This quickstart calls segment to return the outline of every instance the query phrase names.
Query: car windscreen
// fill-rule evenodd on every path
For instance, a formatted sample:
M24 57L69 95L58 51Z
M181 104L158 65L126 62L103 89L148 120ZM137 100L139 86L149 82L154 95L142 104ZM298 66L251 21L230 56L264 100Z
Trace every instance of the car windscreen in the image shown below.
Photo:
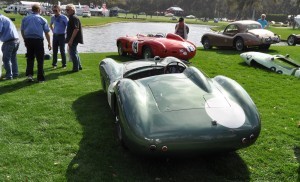
M153 76L164 74L164 66L150 66L152 67L147 67L137 68L129 71L125 73L123 77L125 78L129 78L130 79L135 80L148 77Z
M257 29L261 29L261 26L258 24L248 24L250 25L245 25L247 26L247 30Z

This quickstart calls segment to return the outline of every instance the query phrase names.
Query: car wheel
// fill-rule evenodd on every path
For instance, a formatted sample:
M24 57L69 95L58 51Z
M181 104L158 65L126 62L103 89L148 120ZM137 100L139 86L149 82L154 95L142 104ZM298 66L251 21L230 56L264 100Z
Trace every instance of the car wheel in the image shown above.
M261 45L260 44L259 49L268 50L269 49L271 45L269 44L263 44L265 45Z
M206 36L203 40L203 43L202 43L205 50L211 49L212 47L208 38Z
M280 70L277 71L278 74L282 74L283 72Z
M153 56L152 51L150 47L146 46L143 50L143 57L144 59L153 58Z
M126 56L127 55L126 52L125 53L121 42L118 42L117 44L118 50L118 54L121 56Z
M274 72L276 72L276 68L274 67L270 67L270 70Z
M235 47L237 51L241 51L245 49L244 42L242 38L237 38L235 42Z
M287 40L287 44L290 46L295 46L296 44L295 40L295 36L294 35L290 35Z
M117 107L116 112L115 120L116 128L117 137L120 143L123 148L127 149L127 147L124 142L123 135L123 131L120 123L120 119L119 115L118 106L115 107Z
M106 92L106 86L105 81L102 75L101 77L101 82L103 91Z

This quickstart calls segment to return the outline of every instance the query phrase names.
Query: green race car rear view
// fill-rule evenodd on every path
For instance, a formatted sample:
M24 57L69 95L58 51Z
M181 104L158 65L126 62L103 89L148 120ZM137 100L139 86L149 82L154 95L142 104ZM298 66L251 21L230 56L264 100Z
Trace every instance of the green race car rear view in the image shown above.
M132 151L140 154L153 155L175 154L184 155L191 153L200 154L204 154L212 152L224 152L237 150L252 145L256 140L259 135L261 127L260 118L256 106L248 94L238 83L231 79L224 76L217 76L213 78L208 78L200 71L192 66L188 66L178 59L173 57L169 57L162 59L156 57L152 60L140 60L123 63L119 63L109 58L102 60L99 65L102 85L107 94L108 102L115 118L118 137L122 144Z

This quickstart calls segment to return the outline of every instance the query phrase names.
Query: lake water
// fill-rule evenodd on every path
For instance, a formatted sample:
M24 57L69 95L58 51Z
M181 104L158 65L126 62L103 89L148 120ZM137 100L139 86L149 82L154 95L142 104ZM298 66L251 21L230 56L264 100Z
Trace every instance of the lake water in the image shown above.
M117 52L117 48L116 43L117 38L128 35L129 36L133 36L139 33L147 34L148 33L173 33L175 29L175 23L136 23L114 23L103 26L83 28L84 44L79 44L78 51L82 53L107 52ZM188 40L192 42L197 46L202 46L200 40L203 34L211 31L209 27L204 25L197 25L191 24L187 26L189 26L190 30ZM21 39L19 50L18 49L18 54L22 54L26 52L26 48L25 48L23 40ZM46 51L47 49L46 39L44 43ZM20 36L21 38L21 34L19 32Z

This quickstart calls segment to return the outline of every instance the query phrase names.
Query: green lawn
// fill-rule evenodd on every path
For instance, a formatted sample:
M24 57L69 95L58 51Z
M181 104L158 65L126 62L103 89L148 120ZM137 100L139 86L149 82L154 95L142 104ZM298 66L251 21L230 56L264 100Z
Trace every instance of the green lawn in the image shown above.
M127 61L135 58L129 57L119 57L117 53L91 54L81 54L83 70L76 73L70 73L72 63L68 63L66 70L60 68L52 70L50 61L45 61L45 71L47 82L40 84L26 82L25 75L26 62L23 54L18 56L19 60L20 78L10 81L0 81L0 181L295 181L299 181L300 146L299 123L300 125L299 93L300 87L299 78L276 74L264 69L250 67L245 64L239 56L239 52L232 50L223 50L215 49L208 51L198 48L196 57L192 61L192 65L202 70L211 77L218 75L224 75L234 79L244 87L257 105L262 121L262 127L261 134L255 144L249 147L230 154L201 156L190 158L164 158L152 159L137 157L129 151L122 148L117 141L114 128L114 118L108 106L106 96L103 92L99 77L98 64L103 58L110 57L119 61ZM300 60L299 47L270 46L269 54L289 54L295 60Z

